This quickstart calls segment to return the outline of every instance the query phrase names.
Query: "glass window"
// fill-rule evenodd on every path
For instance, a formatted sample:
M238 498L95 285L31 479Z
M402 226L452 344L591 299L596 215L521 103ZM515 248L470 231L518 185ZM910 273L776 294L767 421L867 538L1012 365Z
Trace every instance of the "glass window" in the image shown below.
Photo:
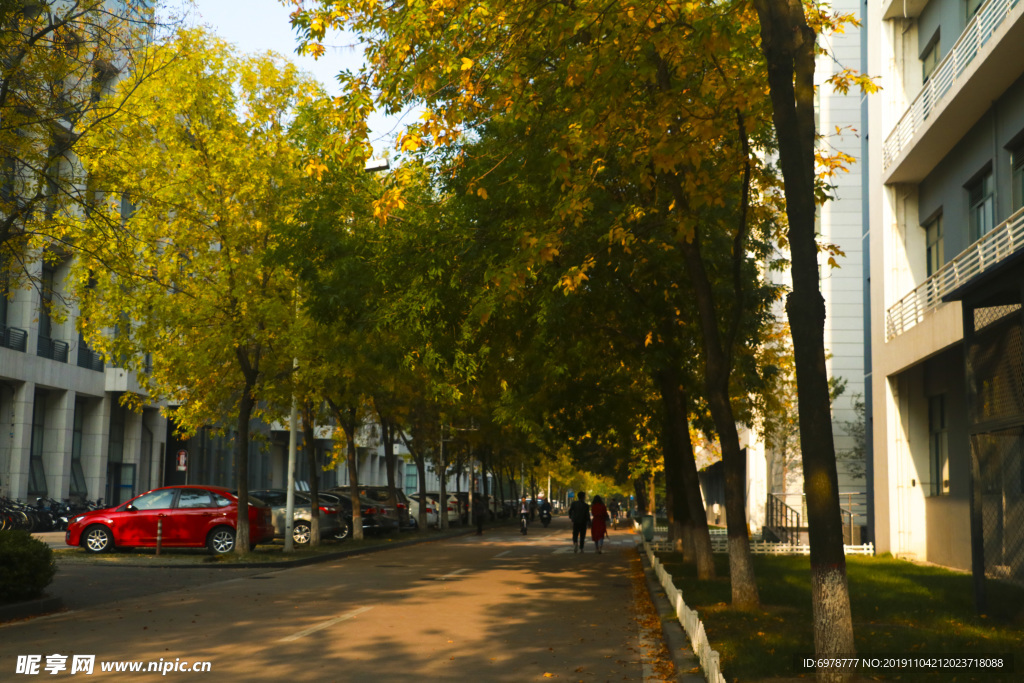
M232 500L216 492L213 496L213 507L226 507L232 504L233 502Z
M134 500L132 505L139 510L145 510L168 509L172 508L174 497L179 489L164 489L145 494Z
M212 496L208 491L195 489L182 489L179 497L177 506L179 509L186 508L207 508L214 507L214 502Z
M940 42L937 36L926 50L921 57L922 65L923 83L927 83L938 64L940 60Z
M1014 213L1024 207L1024 145L1013 151L1011 157L1011 164L1012 168L1011 173L1012 212Z
M975 16L986 0L966 0L966 18L968 22Z
M28 492L30 496L46 497L48 493L44 464L43 459L46 409L46 394L37 393L34 400L30 449L30 466Z
M927 276L931 276L941 268L944 263L944 247L942 217L940 215L926 226L925 225L926 239Z
M994 187L992 173L988 172L968 188L969 194L969 227L971 241L976 241L992 230L995 226L995 218Z
M88 497L88 493L82 463L82 445L84 429L84 415L86 407L83 401L76 399L73 423L71 465L71 480L69 494L84 499Z
M932 495L946 495L950 493L949 480L948 436L946 421L945 395L930 397L929 402L929 444L932 482L931 491Z

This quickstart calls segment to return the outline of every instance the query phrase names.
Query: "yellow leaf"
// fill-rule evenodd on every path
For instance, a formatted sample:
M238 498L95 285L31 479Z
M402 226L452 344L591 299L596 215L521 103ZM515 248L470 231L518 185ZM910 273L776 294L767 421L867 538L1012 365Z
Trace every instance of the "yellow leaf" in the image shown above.
M488 197L488 195L485 189L486 188L481 187L477 189L477 195L483 199L486 200Z
M474 65L474 61L468 58L462 57L462 63L461 70L464 71L471 69Z
M650 345L652 342L652 332L648 332L644 343L645 347Z

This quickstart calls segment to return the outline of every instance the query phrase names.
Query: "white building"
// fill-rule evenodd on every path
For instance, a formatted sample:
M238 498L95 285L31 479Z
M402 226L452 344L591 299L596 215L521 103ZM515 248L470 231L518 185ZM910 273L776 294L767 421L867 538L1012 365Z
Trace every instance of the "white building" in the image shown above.
M881 77L882 90L869 98L871 369L876 530L878 551L1024 581L1024 505L1021 461L1024 444L1024 368L1021 337L1024 266L1024 26L1024 2L1004 0L887 0L867 4L866 72Z

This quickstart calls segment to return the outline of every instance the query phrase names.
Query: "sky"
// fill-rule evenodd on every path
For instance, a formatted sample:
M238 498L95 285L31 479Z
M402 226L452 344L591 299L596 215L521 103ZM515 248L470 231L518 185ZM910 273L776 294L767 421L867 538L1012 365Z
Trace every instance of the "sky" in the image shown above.
M198 12L197 23L210 25L213 31L245 53L256 53L271 50L284 56L309 73L322 83L331 95L342 95L335 76L344 69L357 70L362 62L362 54L354 36L340 35L325 42L327 53L318 60L296 55L297 41L289 22L290 8L283 5L277 0L194 0ZM401 124L399 117L388 117L378 114L370 119L371 139L377 157L389 145L388 139Z

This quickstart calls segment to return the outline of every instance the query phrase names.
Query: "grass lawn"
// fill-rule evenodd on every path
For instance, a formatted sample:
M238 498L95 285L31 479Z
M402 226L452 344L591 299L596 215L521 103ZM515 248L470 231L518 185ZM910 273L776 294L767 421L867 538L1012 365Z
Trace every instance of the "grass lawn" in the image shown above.
M935 567L918 565L888 557L849 556L847 560L857 653L888 655L963 655L1014 654L1015 668L1011 675L975 670L945 671L930 673L888 670L860 671L866 680L1024 681L1024 589L992 580L987 583L991 615L981 619L973 614L972 576ZM728 681L749 681L798 676L802 673L794 666L794 655L814 653L808 556L753 556L763 609L749 613L729 610L728 556L716 555L717 580L705 582L697 581L695 567L684 565L679 554L660 552L659 557L689 606L699 612L712 646L721 654L722 669Z

